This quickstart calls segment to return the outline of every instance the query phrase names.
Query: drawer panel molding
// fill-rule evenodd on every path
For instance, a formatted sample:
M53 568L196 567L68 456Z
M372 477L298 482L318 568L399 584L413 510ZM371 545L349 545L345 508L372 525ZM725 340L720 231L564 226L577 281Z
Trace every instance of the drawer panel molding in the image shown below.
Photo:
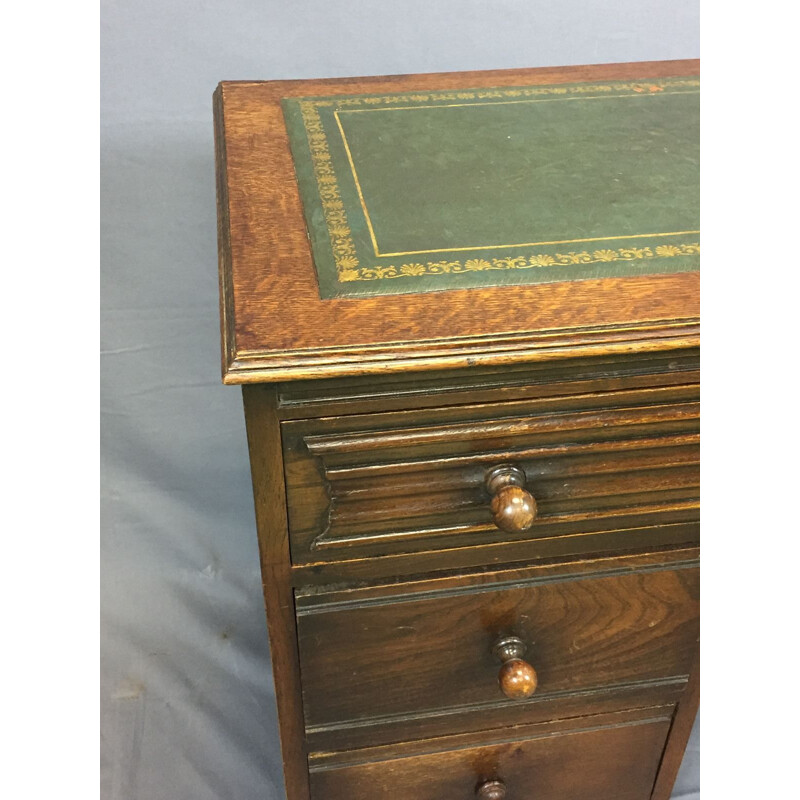
M283 423L292 556L295 564L412 552L601 530L638 514L646 519L642 524L671 523L679 512L697 510L699 491L699 407L696 384L661 390L624 391L565 398L553 401L441 410L424 424L414 424L419 414L390 414ZM535 498L536 520L521 533L501 531L493 520L486 479L500 464L520 469L526 477L526 490Z
M641 682L685 680L690 671L699 633L699 587L697 561L593 571L575 575L561 574L480 585L453 585L417 594L402 594L402 586L388 592L330 604L310 598L298 598L298 636L306 726L310 731L331 724L345 728L360 721L376 720L380 726L413 714L419 718L508 705L516 708L540 699L569 698L570 693ZM507 700L497 682L499 663L491 648L503 636L516 636L528 646L525 658L538 674L539 685L531 700Z
M555 725L527 726L491 734L456 737L410 743L404 748L372 748L346 753L313 754L309 760L312 800L416 800L423 798L481 798L481 789L487 785L503 786L504 800L590 800L612 797L616 800L649 800L673 711L668 707L619 714L613 723L602 725L593 717Z

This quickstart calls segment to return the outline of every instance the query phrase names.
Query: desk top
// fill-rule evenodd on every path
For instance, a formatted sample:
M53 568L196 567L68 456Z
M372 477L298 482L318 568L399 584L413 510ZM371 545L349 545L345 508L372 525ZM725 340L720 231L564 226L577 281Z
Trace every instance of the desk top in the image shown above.
M215 96L224 381L238 383L510 363L634 349L654 350L697 346L699 243L699 62L685 61L331 80L221 83Z

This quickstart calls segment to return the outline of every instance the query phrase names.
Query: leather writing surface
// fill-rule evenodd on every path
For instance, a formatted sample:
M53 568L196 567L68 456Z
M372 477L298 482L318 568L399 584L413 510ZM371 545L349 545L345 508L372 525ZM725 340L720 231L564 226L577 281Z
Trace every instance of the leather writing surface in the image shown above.
M322 297L409 292L684 271L699 269L699 78L682 78L384 95L359 95L284 99L283 105Z

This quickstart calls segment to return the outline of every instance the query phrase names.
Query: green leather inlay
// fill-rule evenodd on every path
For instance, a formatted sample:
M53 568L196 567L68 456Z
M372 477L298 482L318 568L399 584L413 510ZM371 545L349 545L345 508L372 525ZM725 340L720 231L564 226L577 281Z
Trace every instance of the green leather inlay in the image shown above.
M487 89L443 92L285 99L283 104L322 297L413 292L694 270L699 268L699 78Z

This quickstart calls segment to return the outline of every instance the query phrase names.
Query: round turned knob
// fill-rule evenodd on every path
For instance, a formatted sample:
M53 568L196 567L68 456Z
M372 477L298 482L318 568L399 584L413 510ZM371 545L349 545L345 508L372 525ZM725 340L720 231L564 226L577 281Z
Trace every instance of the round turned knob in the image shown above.
M480 800L503 800L506 796L506 786L501 780L491 780L485 782L478 787L476 791L476 797Z
M538 683L538 677L534 668L527 662L522 659L525 653L526 647L523 641L517 637L509 636L501 639L495 644L493 651L496 657L503 663L499 673L499 684L503 693L510 699L524 699L530 697L536 690Z
M534 496L524 488L526 479L524 471L518 467L511 465L501 465L491 470L486 477L486 486L492 498L491 509L495 526L504 531L514 533L527 531L532 525L537 513L537 505Z

